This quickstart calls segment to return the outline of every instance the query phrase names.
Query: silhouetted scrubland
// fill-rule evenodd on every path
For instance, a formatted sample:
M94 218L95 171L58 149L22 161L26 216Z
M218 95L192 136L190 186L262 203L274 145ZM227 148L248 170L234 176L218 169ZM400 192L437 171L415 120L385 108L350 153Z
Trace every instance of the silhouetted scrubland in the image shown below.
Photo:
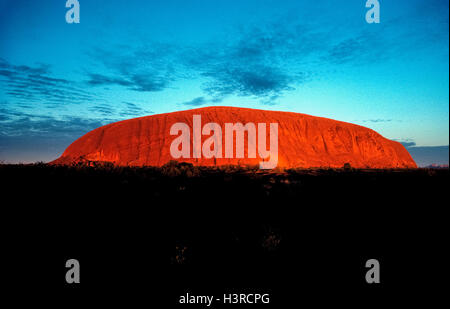
M347 286L363 284L364 260L375 257L400 268L390 274L390 280L408 278L412 265L404 265L412 256L434 266L434 256L440 255L442 228L440 212L449 182L449 169L364 170L347 167L340 169L298 169L267 171L252 167L227 166L215 167L197 167L184 163L171 162L161 167L118 167L108 164L93 166L53 166L41 163L28 165L0 165L3 206L14 214L7 219L14 221L14 247L25 257L37 255L48 269L74 255L93 267L87 273L96 279L109 278L108 268L126 263L128 271L118 275L124 283L155 275L163 284L189 286L193 280L233 286L238 282L243 286L268 285L292 276L302 278L307 286L318 284L330 275L342 278ZM329 270L330 260L340 267ZM107 265L101 270L91 265Z

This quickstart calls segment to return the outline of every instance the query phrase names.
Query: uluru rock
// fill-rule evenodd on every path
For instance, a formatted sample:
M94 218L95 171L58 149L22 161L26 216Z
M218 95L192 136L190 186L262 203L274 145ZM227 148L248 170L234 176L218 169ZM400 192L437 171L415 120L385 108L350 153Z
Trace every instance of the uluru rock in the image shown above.
M322 167L341 168L346 162L356 168L417 168L416 164L406 149L399 143L385 138L373 130L357 125L325 118L290 112L271 111L232 107L207 107L196 109L148 116L112 123L93 130L73 142L64 152L60 158L51 163L69 165L85 162L99 161L121 166L161 166L174 159L171 153L171 144L177 136L169 134L174 123L184 123L189 125L191 137L195 134L192 132L194 115L200 115L202 126L208 123L215 123L225 129L225 123L254 123L258 129L258 123L267 123L267 145L269 145L269 123L278 123L278 167L287 168L299 168ZM190 158L179 158L175 160L206 166L233 164L234 165L258 165L261 161L261 157L249 158L247 149L244 158L205 158L202 154L199 159L192 156L193 146L190 146ZM201 141L208 139L210 135L201 135ZM225 145L225 133L222 133L222 145ZM245 136L245 146L249 139Z

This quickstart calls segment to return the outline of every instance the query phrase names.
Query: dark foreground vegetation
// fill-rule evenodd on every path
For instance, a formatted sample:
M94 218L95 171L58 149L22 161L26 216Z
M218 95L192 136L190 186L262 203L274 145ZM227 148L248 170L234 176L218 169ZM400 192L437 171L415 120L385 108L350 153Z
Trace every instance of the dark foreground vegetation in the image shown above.
M16 279L27 278L30 264L37 265L34 270L43 287L62 288L63 293L72 293L74 288L64 283L65 261L70 258L78 258L82 266L83 289L77 288L78 293L90 294L105 290L144 292L159 297L166 297L169 303L189 287L193 293L205 295L210 291L223 293L225 288L257 288L273 293L275 299L286 301L299 296L315 298L317 302L330 301L327 297L352 298L353 293L370 297L407 293L435 283L434 277L443 266L443 236L445 223L441 213L447 202L442 199L448 194L449 169L373 170L356 170L348 166L342 169L325 169L262 171L255 168L232 167L206 168L172 162L160 168L139 168L106 166L88 167L49 166L45 164L23 165L0 165L3 210L7 210L8 232L5 236L11 248L7 250ZM378 286L365 283L365 262L372 258L378 259L382 266L383 284Z

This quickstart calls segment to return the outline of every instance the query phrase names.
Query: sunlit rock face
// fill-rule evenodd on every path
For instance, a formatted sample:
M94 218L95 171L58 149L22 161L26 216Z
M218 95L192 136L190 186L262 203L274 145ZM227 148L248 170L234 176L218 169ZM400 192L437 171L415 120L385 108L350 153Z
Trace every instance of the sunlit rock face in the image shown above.
M86 134L73 142L53 164L71 165L86 162L107 162L121 166L161 166L170 161L175 160L204 166L235 165L258 165L263 161L257 150L255 158L249 157L249 147L247 131L244 135L244 156L240 158L234 157L225 157L225 131L226 123L233 124L240 123L244 124L253 123L257 129L260 123L267 124L266 140L268 150L270 141L269 128L271 123L276 123L278 131L277 159L276 166L283 168L300 168L321 167L342 168L346 162L356 168L417 168L416 164L406 149L399 143L385 138L373 130L354 124L298 113L260 110L232 107L207 107L197 109L154 115L112 123L98 128ZM201 129L208 123L218 124L222 131L221 155L207 159L200 151L200 157L193 157L194 116L201 116ZM171 152L171 145L178 135L170 135L171 127L177 123L185 123L190 129L190 156L175 158ZM199 148L211 135L203 135L200 130ZM236 150L236 140L234 140L234 150Z

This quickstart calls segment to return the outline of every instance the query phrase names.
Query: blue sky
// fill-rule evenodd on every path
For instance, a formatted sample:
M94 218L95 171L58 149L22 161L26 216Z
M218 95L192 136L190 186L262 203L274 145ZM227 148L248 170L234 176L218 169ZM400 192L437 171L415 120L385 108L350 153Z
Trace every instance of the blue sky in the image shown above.
M34 1L0 0L0 160L11 162L47 161L58 157L71 142L85 133L101 125L120 120L153 114L213 105L223 105L298 112L355 123L374 129L387 138L398 140L409 146L440 146L449 144L449 46L448 1L438 0L381 1L381 24L368 24L365 20L365 0L327 1L240 0L138 1L80 0L80 24L67 24L65 0Z

